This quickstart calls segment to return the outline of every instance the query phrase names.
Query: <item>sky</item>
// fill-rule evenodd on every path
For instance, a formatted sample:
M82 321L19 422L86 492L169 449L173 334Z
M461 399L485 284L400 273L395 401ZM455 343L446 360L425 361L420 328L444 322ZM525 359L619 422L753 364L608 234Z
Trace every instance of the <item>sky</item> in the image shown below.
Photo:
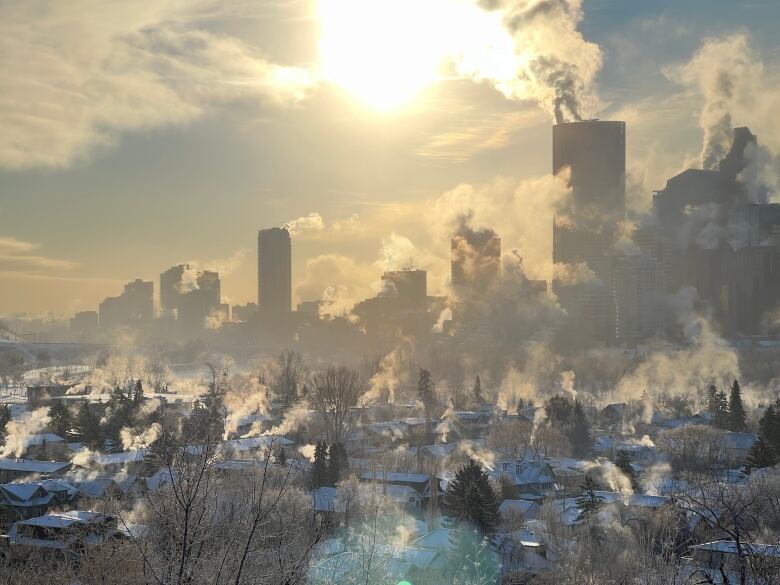
M679 170L700 164L702 144L725 112L734 126L748 125L774 153L780 150L778 74L780 3L770 0L328 0L160 0L156 3L100 0L0 2L0 314L18 312L67 314L96 308L102 298L119 294L124 283L137 278L156 281L169 266L184 262L221 271L223 298L237 305L256 300L256 237L258 228L289 224L293 235L293 288L297 302L329 295L345 305L375 293L381 271L412 262L430 271L430 293L446 288L448 232L461 214L497 229L507 251L517 247L531 276L544 277L549 269L550 214L564 193L550 174L553 103L549 79L529 64L538 56L577 66L576 95L582 116L627 120L629 206L635 218L648 209L653 191ZM723 96L718 67L729 67L735 85ZM558 5L548 12L529 15L538 5Z

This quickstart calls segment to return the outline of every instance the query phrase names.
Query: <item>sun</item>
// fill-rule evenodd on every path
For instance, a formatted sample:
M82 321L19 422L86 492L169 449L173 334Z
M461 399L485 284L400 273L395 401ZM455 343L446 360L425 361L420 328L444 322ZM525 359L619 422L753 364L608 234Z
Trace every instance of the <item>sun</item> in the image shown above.
M324 79L341 87L369 107L381 111L398 109L412 102L422 91L440 78L442 67L447 57L448 47L435 27L430 26L440 12L441 4L438 0L319 0L320 39L319 48L321 73Z

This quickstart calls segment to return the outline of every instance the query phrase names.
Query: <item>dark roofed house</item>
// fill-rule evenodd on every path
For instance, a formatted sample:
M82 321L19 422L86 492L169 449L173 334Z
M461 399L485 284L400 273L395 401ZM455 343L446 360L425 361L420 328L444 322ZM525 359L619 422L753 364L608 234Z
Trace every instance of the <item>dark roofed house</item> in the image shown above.
M394 472L369 472L363 473L360 477L361 481L400 486L405 486L413 488L420 496L425 497L430 496L430 476L425 474L406 473Z
M0 483L10 483L22 479L30 477L39 477L44 478L62 475L71 468L71 462L39 461L27 459L0 459Z
M11 483L0 486L0 528L6 530L8 526L14 522L40 516L52 509L66 509L75 505L77 497L77 489L64 481L48 479L39 482L23 483Z
M723 437L723 443L726 454L727 464L731 467L737 467L743 464L751 447L758 440L758 436L754 433L746 432L726 432Z
M616 403L605 406L599 413L600 420L607 426L620 426L625 422L625 418L628 411L628 405L625 403Z

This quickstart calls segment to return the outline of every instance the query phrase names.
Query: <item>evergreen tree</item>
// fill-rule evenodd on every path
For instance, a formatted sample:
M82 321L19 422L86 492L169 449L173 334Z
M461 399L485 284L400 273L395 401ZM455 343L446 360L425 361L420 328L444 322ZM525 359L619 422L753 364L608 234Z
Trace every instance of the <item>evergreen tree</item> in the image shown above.
M11 421L11 416L10 409L8 404L2 403L4 404L0 404L0 444L4 444L7 433L6 429L6 425Z
M717 395L716 399L715 412L713 420L715 427L724 430L728 430L730 423L730 419L728 402L728 398L724 391L720 391Z
M629 454L624 450L618 450L615 457L614 464L630 481L632 490L635 494L639 489L637 474L632 465Z
M566 397L562 395L556 395L545 401L544 406L547 421L554 425L559 427L568 426L572 423L573 417L573 412L574 408L572 402Z
M780 398L774 404L770 404L765 411L759 422L761 436L773 446L775 450L780 453Z
M778 454L771 443L761 436L753 445L749 451L746 459L745 468L749 472L755 469L759 469L767 467L771 467L778 463Z
M424 406L426 417L426 433L430 436L432 429L432 412L435 405L435 395L434 390L435 386L432 380L430 372L425 369L420 369L418 379L418 396Z
M592 440L590 432L590 426L581 403L577 400L575 400L572 416L572 422L568 434L575 456L582 457L587 456L591 449L592 445Z
M43 461L49 461L50 459L47 442L45 437L44 437L36 455L36 460Z
M474 397L477 404L484 404L484 399L482 395L481 383L480 376L476 374L473 390Z
M341 443L335 443L330 446L329 453L328 468L329 484L335 486L343 477L343 472L348 468L347 455L345 448Z
M711 416L713 420L717 417L718 411L718 395L716 386L712 383L708 388L706 395L707 403L707 411Z
M746 422L746 414L742 400L740 386L737 380L735 380L731 388L729 403L729 423L728 430L736 432L740 432L745 431L747 427Z
M276 454L275 458L275 462L277 465L284 466L287 464L287 455L285 450L283 447L279 447Z
M450 531L451 552L446 573L450 583L457 585L493 585L500 582L500 560L499 555L489 538L485 536L481 536L478 531L465 525L459 525Z
M328 485L329 481L328 452L328 446L322 441L317 443L314 454L314 461L312 469L314 489Z
M580 511L578 520L588 520L597 514L603 503L603 498L595 492L600 491L600 487L590 474L587 474L583 483L580 487L583 491L576 499L576 504Z
M467 463L460 467L456 472L454 479L450 482L442 499L442 510L448 521L452 526L465 525L466 530L476 530L480 537L492 535L499 522L499 506L496 495L489 480L487 473L471 458Z
M70 437L73 424L70 410L66 404L57 401L50 409L49 414L52 432L66 439L66 440Z
M142 381L140 377L136 382L134 387L132 399L133 404L136 408L140 407L143 402L144 398L143 399L144 391Z
M104 438L100 423L100 418L92 405L84 401L78 411L74 426L74 438L83 445L92 450L102 450L104 447Z

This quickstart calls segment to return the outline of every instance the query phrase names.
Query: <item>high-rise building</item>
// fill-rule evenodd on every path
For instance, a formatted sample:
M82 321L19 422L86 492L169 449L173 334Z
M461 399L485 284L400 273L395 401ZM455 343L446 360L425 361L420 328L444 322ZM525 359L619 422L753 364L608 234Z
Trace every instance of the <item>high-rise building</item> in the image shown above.
M99 321L98 312L94 311L83 311L75 314L70 320L70 329L77 333L88 333L97 330Z
M558 174L568 170L572 197L569 205L553 222L553 261L557 264L579 265L584 264L595 273L599 283L567 284L554 280L553 288L569 316L569 330L566 338L574 342L613 342L616 330L616 316L612 292L613 270L613 245L621 223L625 218L626 130L624 122L594 120L559 124L553 127L553 173Z
M104 329L120 325L128 325L151 320L154 316L153 289L153 282L138 279L125 285L123 292L120 296L107 298L99 305L99 326Z
M182 264L173 267L160 274L160 305L161 315L166 316L175 316L178 310L182 294L182 281L184 273L189 269L189 266Z
M641 253L625 256L615 257L614 262L613 292L616 311L616 338L623 343L663 335L666 323L665 306L665 276L662 263L649 254Z
M483 292L498 284L501 273L501 239L491 230L474 231L469 229L463 229L451 239L451 280L453 286L467 289L472 292Z
M568 166L573 198L572 214L581 220L591 216L598 221L623 219L625 212L626 148L626 122L593 120L558 124L553 127L553 173L557 174Z
M261 316L275 318L289 314L292 306L291 244L290 233L284 228L261 229L258 234L258 303Z
M178 320L183 328L187 331L196 331L204 328L211 317L220 310L221 285L218 272L203 271L198 273L194 284L186 291L181 294L178 306Z
M388 297L395 299L397 306L405 308L425 308L427 305L427 272L423 270L400 270L396 271L388 271L382 274L381 279L383 286L382 295Z

